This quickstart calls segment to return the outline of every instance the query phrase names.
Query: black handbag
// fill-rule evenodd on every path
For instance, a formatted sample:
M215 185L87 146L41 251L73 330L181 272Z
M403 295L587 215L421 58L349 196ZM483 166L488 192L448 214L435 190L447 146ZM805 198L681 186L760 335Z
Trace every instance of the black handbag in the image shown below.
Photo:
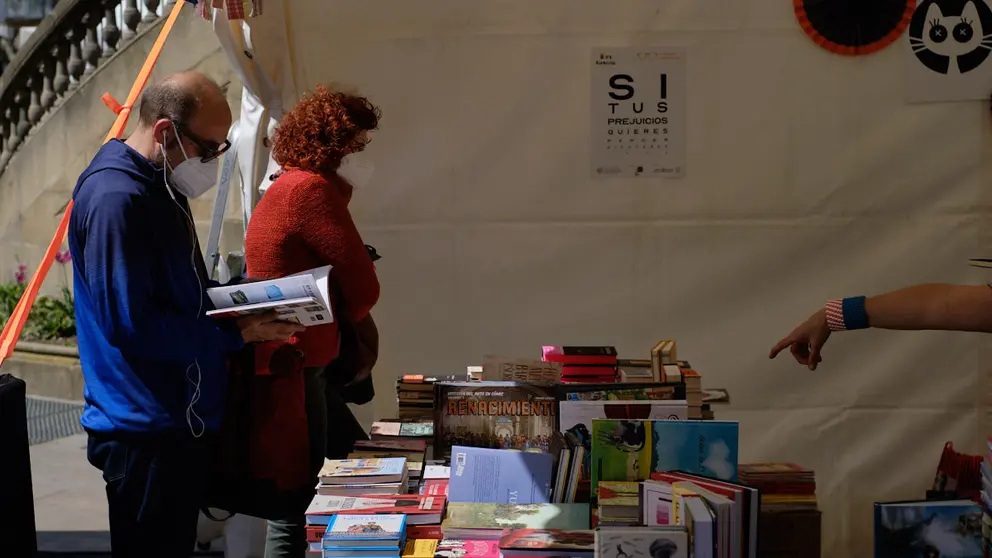
M266 519L283 519L304 510L313 498L314 489L309 474L292 476L293 481L299 477L300 481L288 489L278 470L258 471L259 456L271 455L309 466L308 452L292 445L293 437L278 435L279 431L289 434L301 432L308 437L305 414L294 424L273 428L269 418L275 421L291 420L281 402L281 396L294 397L305 388L303 370L304 354L290 345L283 345L272 353L268 365L269 374L256 374L256 358L269 357L268 353L257 351L258 345L249 345L230 357L228 405L220 433L213 441L210 477L203 513L210 518L218 521L206 508L221 509L233 515L238 513Z
M355 381L365 364L360 355L360 342L354 324L342 321L338 325L340 340L340 351L338 357L328 365L326 375L328 389L334 389L344 402L362 405L372 401L375 395L374 382L370 371L362 378Z

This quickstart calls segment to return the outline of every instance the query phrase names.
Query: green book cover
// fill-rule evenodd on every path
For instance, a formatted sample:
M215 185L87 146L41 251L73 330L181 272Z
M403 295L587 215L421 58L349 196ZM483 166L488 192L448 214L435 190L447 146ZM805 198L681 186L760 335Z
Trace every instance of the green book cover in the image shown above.
M651 421L592 419L592 447L591 452L592 470L590 490L593 495L597 494L599 481L638 481L648 479L652 470L652 425Z

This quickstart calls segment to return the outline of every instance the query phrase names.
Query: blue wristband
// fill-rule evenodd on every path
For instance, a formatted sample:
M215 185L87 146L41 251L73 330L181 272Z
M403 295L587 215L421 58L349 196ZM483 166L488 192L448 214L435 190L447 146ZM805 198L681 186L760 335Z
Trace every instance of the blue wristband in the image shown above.
M868 316L865 305L866 297L864 296L844 298L842 302L843 317L845 329L852 330L869 328Z

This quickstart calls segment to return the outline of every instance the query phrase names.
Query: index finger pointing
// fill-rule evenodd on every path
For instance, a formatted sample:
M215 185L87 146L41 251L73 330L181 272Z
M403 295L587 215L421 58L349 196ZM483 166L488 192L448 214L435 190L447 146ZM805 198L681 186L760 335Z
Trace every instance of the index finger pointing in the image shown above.
M780 352L794 343L792 336L791 335L784 338L777 343L771 350L769 354L769 358L772 359L776 357Z

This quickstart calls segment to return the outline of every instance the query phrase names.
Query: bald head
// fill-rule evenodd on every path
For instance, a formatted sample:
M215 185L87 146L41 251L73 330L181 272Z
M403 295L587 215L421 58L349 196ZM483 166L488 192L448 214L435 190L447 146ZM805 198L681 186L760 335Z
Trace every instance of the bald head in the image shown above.
M215 151L224 143L232 121L232 115L223 90L211 79L199 72L187 71L170 75L145 89L138 108L139 126L129 143L154 162L162 162L161 149L165 148L169 160L173 166L187 157L206 156Z
M190 124L200 111L211 112L218 110L225 112L230 118L230 111L223 91L215 82L199 72L188 71L173 74L146 88L141 98L139 109L139 123L144 126L152 126L162 118L184 124Z

